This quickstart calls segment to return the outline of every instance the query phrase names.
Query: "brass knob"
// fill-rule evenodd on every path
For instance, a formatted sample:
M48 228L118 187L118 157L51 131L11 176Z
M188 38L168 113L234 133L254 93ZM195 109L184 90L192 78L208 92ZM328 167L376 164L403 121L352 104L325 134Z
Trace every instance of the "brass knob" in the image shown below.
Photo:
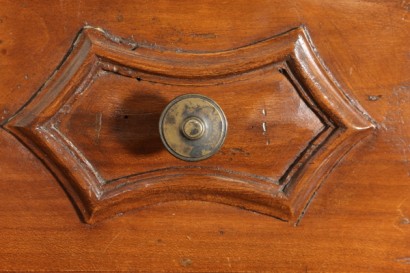
M221 147L226 137L227 131L227 120L222 110L218 104L211 99L205 96L197 94L188 94L177 97L169 103L160 116L159 128L161 139L164 145L169 152L176 157L185 161L198 161L208 158L216 153Z

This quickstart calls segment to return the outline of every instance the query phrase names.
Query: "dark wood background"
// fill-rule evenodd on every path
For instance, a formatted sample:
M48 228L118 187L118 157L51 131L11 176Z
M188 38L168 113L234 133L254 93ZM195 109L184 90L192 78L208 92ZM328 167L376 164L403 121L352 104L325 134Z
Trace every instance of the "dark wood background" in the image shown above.
M197 201L181 201L158 204L92 225L81 223L73 205L55 178L31 152L5 130L0 130L0 271L152 271L159 272L182 271L220 272L235 271L306 272L410 272L410 134L409 15L410 3L406 1L161 1L15 1L0 0L0 122L7 120L37 91L60 63L80 29L86 25L101 27L123 37L128 37L155 47L160 46L172 50L219 51L254 43L303 24L307 27L322 59L346 92L355 98L377 122L378 128L368 141L354 148L339 164L324 182L299 225L295 227L271 217L224 205Z

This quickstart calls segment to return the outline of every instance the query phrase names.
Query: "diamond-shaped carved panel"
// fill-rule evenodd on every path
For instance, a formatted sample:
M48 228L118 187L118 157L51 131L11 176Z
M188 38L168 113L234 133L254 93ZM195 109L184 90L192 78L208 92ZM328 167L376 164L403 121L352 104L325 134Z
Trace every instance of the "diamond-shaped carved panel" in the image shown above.
M218 202L242 207L293 222L297 221L309 200L324 178L347 151L370 132L374 126L367 115L339 89L318 58L304 28L297 28L271 39L229 51L206 53L160 51L142 46L137 43L116 37L101 29L87 27L80 32L69 55L61 66L30 102L5 124L5 128L15 135L39 157L59 179L82 213L85 220L90 223L142 206L171 200L190 199ZM198 162L185 162L171 156L161 144L158 129L159 116L169 101L181 94L196 93L210 97L222 107L228 119L229 129L225 143L219 152L209 159Z

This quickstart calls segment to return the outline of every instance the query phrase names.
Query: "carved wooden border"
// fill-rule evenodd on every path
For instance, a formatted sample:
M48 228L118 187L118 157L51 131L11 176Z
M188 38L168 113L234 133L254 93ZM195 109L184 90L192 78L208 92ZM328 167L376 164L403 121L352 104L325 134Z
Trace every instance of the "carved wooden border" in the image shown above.
M186 199L203 200L233 205L273 216L286 221L297 222L321 182L343 156L357 143L375 128L374 123L355 101L349 98L340 88L320 60L304 27L296 28L275 37L250 45L230 50L210 53L177 52L158 50L141 46L134 42L117 37L99 28L85 27L79 34L68 55L52 76L27 104L2 126L20 140L40 158L59 180L81 212L85 221L91 223L136 208L159 202ZM305 102L323 122L326 128L313 139L308 147L297 159L278 183L272 183L252 177L247 179L243 175L198 167L180 168L172 167L142 174L133 175L105 182L92 165L69 139L59 131L56 125L56 116L62 111L61 106L78 92L87 88L96 73L101 69L129 77L139 78L142 74L145 80L185 83L214 84L224 77L261 68L275 63L280 71L288 78ZM188 175L191 179L178 179Z

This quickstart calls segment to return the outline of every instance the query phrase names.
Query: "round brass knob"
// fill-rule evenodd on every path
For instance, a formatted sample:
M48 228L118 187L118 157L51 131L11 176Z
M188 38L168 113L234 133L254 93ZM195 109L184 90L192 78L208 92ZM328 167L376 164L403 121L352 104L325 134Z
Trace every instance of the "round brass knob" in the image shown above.
M227 131L227 120L222 110L218 104L211 99L205 96L196 94L188 94L177 97L169 103L160 116L159 129L162 142L168 151L177 158L187 161L198 161L208 158L216 153L221 147L226 137Z

